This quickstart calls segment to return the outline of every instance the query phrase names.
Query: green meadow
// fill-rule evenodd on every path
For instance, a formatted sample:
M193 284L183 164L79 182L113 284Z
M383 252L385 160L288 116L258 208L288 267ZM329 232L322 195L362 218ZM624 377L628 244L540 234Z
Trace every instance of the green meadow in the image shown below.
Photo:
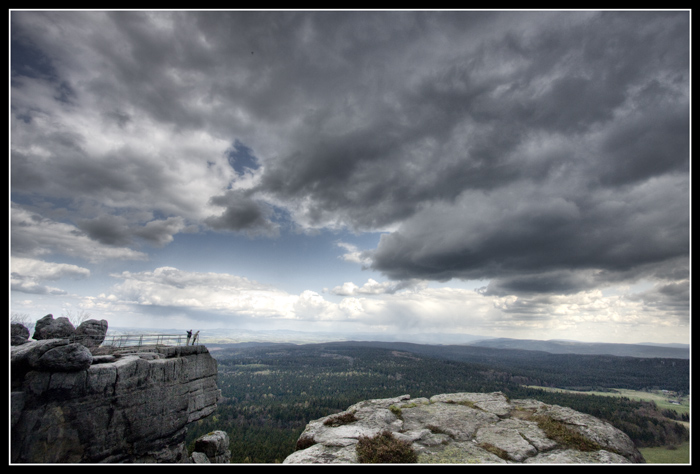
M639 450L648 464L686 464L690 463L690 447L688 441L670 450L668 447L658 447L640 448Z
M680 414L689 413L690 408L689 396L686 395L681 397L676 396L673 392L667 393L660 390L646 391L623 389L612 389L609 391L578 391L547 387L537 386L530 386L530 387L548 391L595 395L599 396L620 397L625 397L631 400L652 401L661 409L668 409L673 410ZM674 404L672 401L678 401Z

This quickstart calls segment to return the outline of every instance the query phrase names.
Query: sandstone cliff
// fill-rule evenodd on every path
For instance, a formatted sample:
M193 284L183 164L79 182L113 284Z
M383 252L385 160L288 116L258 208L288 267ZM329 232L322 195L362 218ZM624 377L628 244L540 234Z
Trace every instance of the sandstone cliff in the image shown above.
M372 437L387 430L395 438L409 444L417 456L417 463L639 463L645 461L628 436L609 424L591 416L563 407L545 404L535 400L509 400L502 392L490 393L468 393L446 394L412 400L406 395L396 398L365 401L349 407L346 411L310 422L297 443L298 450L287 458L283 463L358 463L356 448L360 438Z
M65 339L49 339L12 346L11 380L11 463L109 463L132 462L189 462L184 442L187 424L207 416L215 410L220 391L216 386L217 364L204 346L167 347L131 354L94 356L82 346Z

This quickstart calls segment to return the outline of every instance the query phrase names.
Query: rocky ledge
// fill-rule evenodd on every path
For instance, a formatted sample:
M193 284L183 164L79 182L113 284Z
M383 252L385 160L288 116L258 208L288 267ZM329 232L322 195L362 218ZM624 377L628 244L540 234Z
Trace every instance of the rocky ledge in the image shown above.
M84 346L67 339L42 339L11 347L11 463L61 463L190 462L184 442L188 423L204 418L215 410L221 392L216 386L217 364L204 346L166 347L130 354L94 355ZM226 453L213 450L216 463Z
M345 411L310 422L298 440L296 452L286 458L284 463L360 463L356 449L359 440L373 437L389 431L394 438L410 445L415 454L418 463L534 463L538 464L597 463L644 463L643 458L628 436L608 423L569 408L547 404L534 400L510 400L501 392L488 393L461 393L437 395L430 398L411 399L409 394L395 398L365 401L351 406Z

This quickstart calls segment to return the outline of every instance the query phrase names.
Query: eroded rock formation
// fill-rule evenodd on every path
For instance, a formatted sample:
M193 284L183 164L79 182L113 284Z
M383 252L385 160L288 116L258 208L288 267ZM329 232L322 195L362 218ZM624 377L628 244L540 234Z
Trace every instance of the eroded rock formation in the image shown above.
M223 431L214 431L197 439L194 444L194 450L191 456L191 462L199 464L220 463L226 463L230 462L231 454L229 447L229 438L227 433Z
M395 438L409 442L418 456L418 463L638 463L645 461L628 436L611 425L596 418L570 409L533 400L510 400L501 392L489 393L467 393L445 394L411 400L409 395L389 399L371 400L355 404L343 412L310 422L297 443L298 450L287 458L284 463L357 463L356 446L360 437L371 437L388 430Z
M41 340L59 338L69 338L75 334L75 329L73 325L67 317L59 317L54 319L53 314L49 314L36 321L34 333L32 338L36 340Z
M83 321L76 329L69 319L65 317L54 318L51 313L36 321L34 333L31 339L38 340L61 339L68 339L89 348L100 346L104 340L108 329L108 322L104 320L91 319ZM11 326L11 345L19 345L28 343L29 331L23 324L13 323Z
M190 462L184 442L187 424L210 415L215 409L221 391L216 387L217 365L204 345L168 347L138 353L95 356L84 346L66 339L43 339L12 347L11 362L11 463Z
M27 327L22 324L18 323L11 323L10 344L13 345L20 345L24 344L28 342L29 335L29 331Z
M75 333L72 340L81 344L87 347L98 347L103 343L108 329L108 322L105 320L100 320L90 319L83 322L75 329Z

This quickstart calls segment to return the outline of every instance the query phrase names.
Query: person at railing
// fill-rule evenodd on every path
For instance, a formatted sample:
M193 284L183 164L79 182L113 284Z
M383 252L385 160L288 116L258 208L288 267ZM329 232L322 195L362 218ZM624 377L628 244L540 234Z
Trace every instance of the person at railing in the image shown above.
M199 331L197 331L194 335L192 342L192 345L195 345L195 343L197 340L198 339Z
M188 330L187 333L187 340L186 345L189 345L190 340L192 336L192 330Z

